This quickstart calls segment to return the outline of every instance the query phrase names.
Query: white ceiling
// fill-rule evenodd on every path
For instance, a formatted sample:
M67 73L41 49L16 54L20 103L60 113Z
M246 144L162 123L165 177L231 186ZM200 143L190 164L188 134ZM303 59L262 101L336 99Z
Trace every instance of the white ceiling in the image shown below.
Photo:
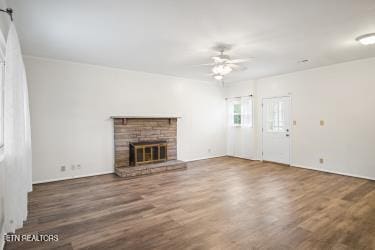
M198 0L63 0L10 0L7 5L15 9L15 18L24 54L107 66L203 80L211 80L209 67L198 67L193 65L210 62L209 58L216 53L210 49L218 43L233 44L233 49L228 53L234 57L256 57L253 61L247 64L247 71L233 73L227 77L227 82L232 82L297 71L357 59L375 56L375 46L362 46L355 41L356 37L363 34L375 32L375 0ZM309 63L297 63L303 59L310 59Z

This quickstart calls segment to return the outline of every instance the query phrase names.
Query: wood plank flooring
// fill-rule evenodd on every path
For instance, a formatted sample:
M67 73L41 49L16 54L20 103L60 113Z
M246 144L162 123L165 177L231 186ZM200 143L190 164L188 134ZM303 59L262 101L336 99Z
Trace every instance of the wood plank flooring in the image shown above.
M21 242L7 243L5 249L375 249L375 182L367 180L272 164L227 157L222 157L188 163L187 171L177 171L127 180L113 175L106 175L35 185L29 199L29 218L24 228L17 231L17 234L46 233L59 235L59 241L50 243Z

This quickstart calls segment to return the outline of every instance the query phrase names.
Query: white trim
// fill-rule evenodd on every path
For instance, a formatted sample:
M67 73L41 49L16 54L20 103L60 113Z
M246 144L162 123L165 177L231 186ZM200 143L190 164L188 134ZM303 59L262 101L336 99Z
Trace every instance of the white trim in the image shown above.
M223 157L227 156L226 154L222 154L222 155L211 156L207 157L202 157L186 160L181 160L187 162L192 162L196 161L209 159Z
M52 179L45 180L39 181L33 181L33 184L39 184L43 183L54 182L63 180L74 179L88 177L100 175L102 175L114 173L114 170L110 170L112 171L107 171L101 172L90 174L85 175L81 175L70 177L64 177Z
M299 165L295 165L291 164L290 166L294 167L307 169L312 170L320 171L325 172L317 168L306 166Z
M262 161L259 159L244 157L243 157L232 155L227 154L227 155L224 156L231 157L241 159L253 161Z
M230 157L242 159L246 160L255 161L260 161L259 159L255 159L242 157L226 154L225 155L221 155L209 157L198 158L191 160L185 160L185 162L191 162L203 160L216 158L225 157Z
M65 180L81 178L108 174L115 173L114 169L110 171L107 171L90 174L84 175L80 175L72 177L64 177L51 179L39 181L33 181L33 184L39 184L53 182ZM182 161L189 162L208 159L221 157L225 157L226 155L223 154L223 155L212 156L208 157L195 158L190 160L184 160Z
M314 170L316 171L329 173L341 175L351 177L366 179L371 180L375 180L375 178L370 177L361 175L352 174L341 172L328 170L324 169L320 169L307 166L297 165L290 165L293 167L301 168L305 169Z
M291 167L295 167L300 168L312 170L329 173L341 175L358 178L366 179L371 180L375 180L375 178L370 177L361 175L352 174L328 170L315 168L307 166L298 165L290 164ZM100 175L102 175L114 173L113 169L112 171L107 171L90 174L71 177L65 177L52 179L41 181L36 181L32 183L34 184L38 184L52 182L64 180L74 179L88 177ZM237 158L254 161L263 161L260 159L253 159L235 156L229 155L225 154L227 155L221 155L209 157L205 157L197 158L190 160L184 160L187 162L192 162L196 161L209 159L223 157L227 157L225 156Z

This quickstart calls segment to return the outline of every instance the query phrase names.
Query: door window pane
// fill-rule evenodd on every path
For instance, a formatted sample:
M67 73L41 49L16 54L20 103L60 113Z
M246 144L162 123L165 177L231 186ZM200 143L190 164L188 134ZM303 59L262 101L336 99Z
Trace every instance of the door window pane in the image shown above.
M267 105L267 111L266 109L267 115L267 122L266 126L267 132L284 132L286 131L286 127L285 106L286 108L285 103L281 102L275 102Z

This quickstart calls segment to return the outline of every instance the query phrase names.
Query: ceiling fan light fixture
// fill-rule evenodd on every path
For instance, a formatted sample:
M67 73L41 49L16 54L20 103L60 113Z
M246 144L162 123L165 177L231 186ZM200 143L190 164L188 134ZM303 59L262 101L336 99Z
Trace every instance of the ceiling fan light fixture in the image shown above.
M233 69L229 66L224 64L219 64L221 65L217 65L213 67L212 72L215 74L220 75L224 75L229 74L232 70Z
M211 57L214 61L219 63L221 62L225 62L231 59L230 58L229 56L224 54L222 54L215 56Z
M223 79L223 75L215 74L217 75L212 76L217 80L219 80L219 81Z
M230 55L224 54L224 50L228 50L229 49L225 47L225 48L214 49L220 54L210 57L213 61L212 63L202 64L200 65L205 66L212 65L211 71L213 72L209 75L214 79L220 81L222 81L226 75L232 72L233 71L242 71L247 69L247 68L239 65L237 65L248 61L253 58L237 59L231 59Z
M356 40L357 41L362 44L365 45L370 45L375 44L375 33L369 33L371 34L367 34L357 37Z

